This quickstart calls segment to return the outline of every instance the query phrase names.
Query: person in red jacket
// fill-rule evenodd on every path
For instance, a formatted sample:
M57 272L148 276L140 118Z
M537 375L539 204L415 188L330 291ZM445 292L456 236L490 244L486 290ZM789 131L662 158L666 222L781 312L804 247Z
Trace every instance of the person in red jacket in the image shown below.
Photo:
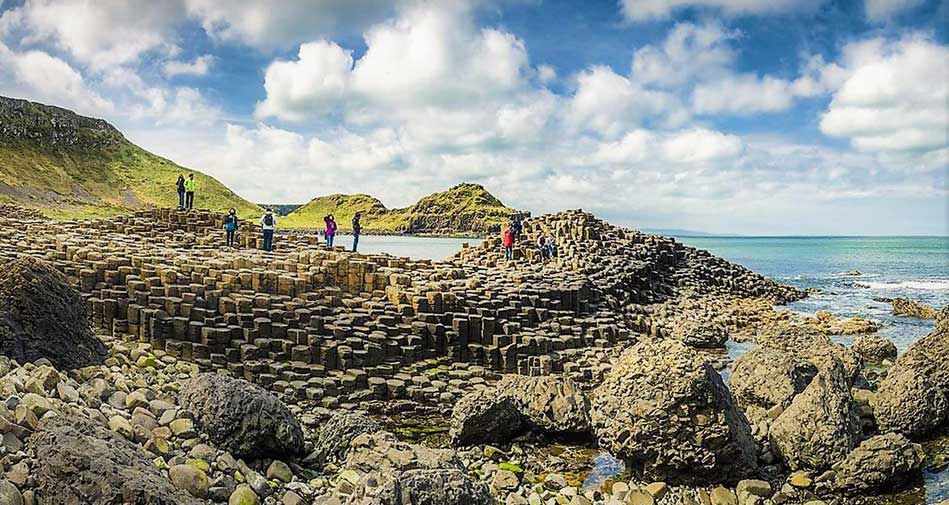
M510 226L505 226L502 232L502 243L504 250L504 255L506 260L510 260L513 259L513 248L515 240L515 236L513 231Z

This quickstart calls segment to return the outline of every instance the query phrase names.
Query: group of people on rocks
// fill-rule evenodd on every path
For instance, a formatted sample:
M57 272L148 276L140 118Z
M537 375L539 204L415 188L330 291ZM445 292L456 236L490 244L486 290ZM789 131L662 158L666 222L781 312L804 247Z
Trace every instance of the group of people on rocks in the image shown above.
M178 196L178 210L190 210L194 208L194 201L197 183L192 172L187 178L182 174L177 174L176 189ZM272 208L267 208L259 220L262 232L263 244L261 248L265 251L273 251L274 237L277 224L277 217ZM235 247L235 239L239 226L236 208L230 208L224 217L225 245L229 247ZM338 228L334 214L329 214L323 217L325 227L324 232L326 248L333 248ZM357 251L361 229L361 212L356 212L352 220L352 229L353 239L352 252Z
M502 226L501 239L505 260L514 260L514 248L517 242L521 240L523 225L519 217L515 215L511 220L509 224ZM557 256L557 246L553 236L540 231L536 243L540 261L546 261Z

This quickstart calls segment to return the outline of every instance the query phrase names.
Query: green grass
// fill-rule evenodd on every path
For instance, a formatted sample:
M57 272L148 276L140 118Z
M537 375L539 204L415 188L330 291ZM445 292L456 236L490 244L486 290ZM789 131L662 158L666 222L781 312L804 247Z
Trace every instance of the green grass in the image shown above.
M97 217L127 213L132 210L149 206L176 207L178 202L175 183L178 174L195 173L198 184L195 207L221 211L234 207L243 217L263 213L260 207L242 198L215 179L200 172L188 169L146 151L126 140L120 133L105 122L76 115L69 111L39 104L0 97L0 122L25 129L29 134L18 138L0 137L0 199L38 210L50 217L61 219Z

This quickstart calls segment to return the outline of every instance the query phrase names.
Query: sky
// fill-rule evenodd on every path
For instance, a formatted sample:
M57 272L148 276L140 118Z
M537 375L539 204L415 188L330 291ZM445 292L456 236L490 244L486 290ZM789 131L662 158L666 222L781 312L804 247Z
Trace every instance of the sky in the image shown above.
M578 207L623 226L764 235L947 235L949 227L949 0L440 0L310 0L271 2L252 0L0 0L0 94L56 105L113 122L132 142L182 165L209 173L255 203L300 203L330 193L369 193L393 208L409 205L420 197L465 182L480 183L508 205L537 214Z

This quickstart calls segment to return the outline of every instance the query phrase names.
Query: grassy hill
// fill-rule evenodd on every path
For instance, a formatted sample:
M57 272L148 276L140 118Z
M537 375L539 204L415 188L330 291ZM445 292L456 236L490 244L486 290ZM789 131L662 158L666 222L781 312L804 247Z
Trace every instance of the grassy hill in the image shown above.
M36 209L50 217L71 218L118 214L148 206L177 207L175 183L178 174L194 173L198 182L195 207L223 210L233 206L243 215L257 215L262 211L258 206L240 197L212 177L177 165L170 161L148 152L129 142L121 133L106 121L78 115L69 110L22 100L0 97L0 202L9 202Z
M519 211L506 206L479 184L462 183L446 191L426 196L413 205L402 209L388 209L377 199L365 194L344 195L338 194L315 198L280 221L281 227L302 228L323 228L323 216L333 213L341 229L349 230L352 217L358 211L363 213L362 224L364 233L444 234L448 235L483 234L492 232Z

